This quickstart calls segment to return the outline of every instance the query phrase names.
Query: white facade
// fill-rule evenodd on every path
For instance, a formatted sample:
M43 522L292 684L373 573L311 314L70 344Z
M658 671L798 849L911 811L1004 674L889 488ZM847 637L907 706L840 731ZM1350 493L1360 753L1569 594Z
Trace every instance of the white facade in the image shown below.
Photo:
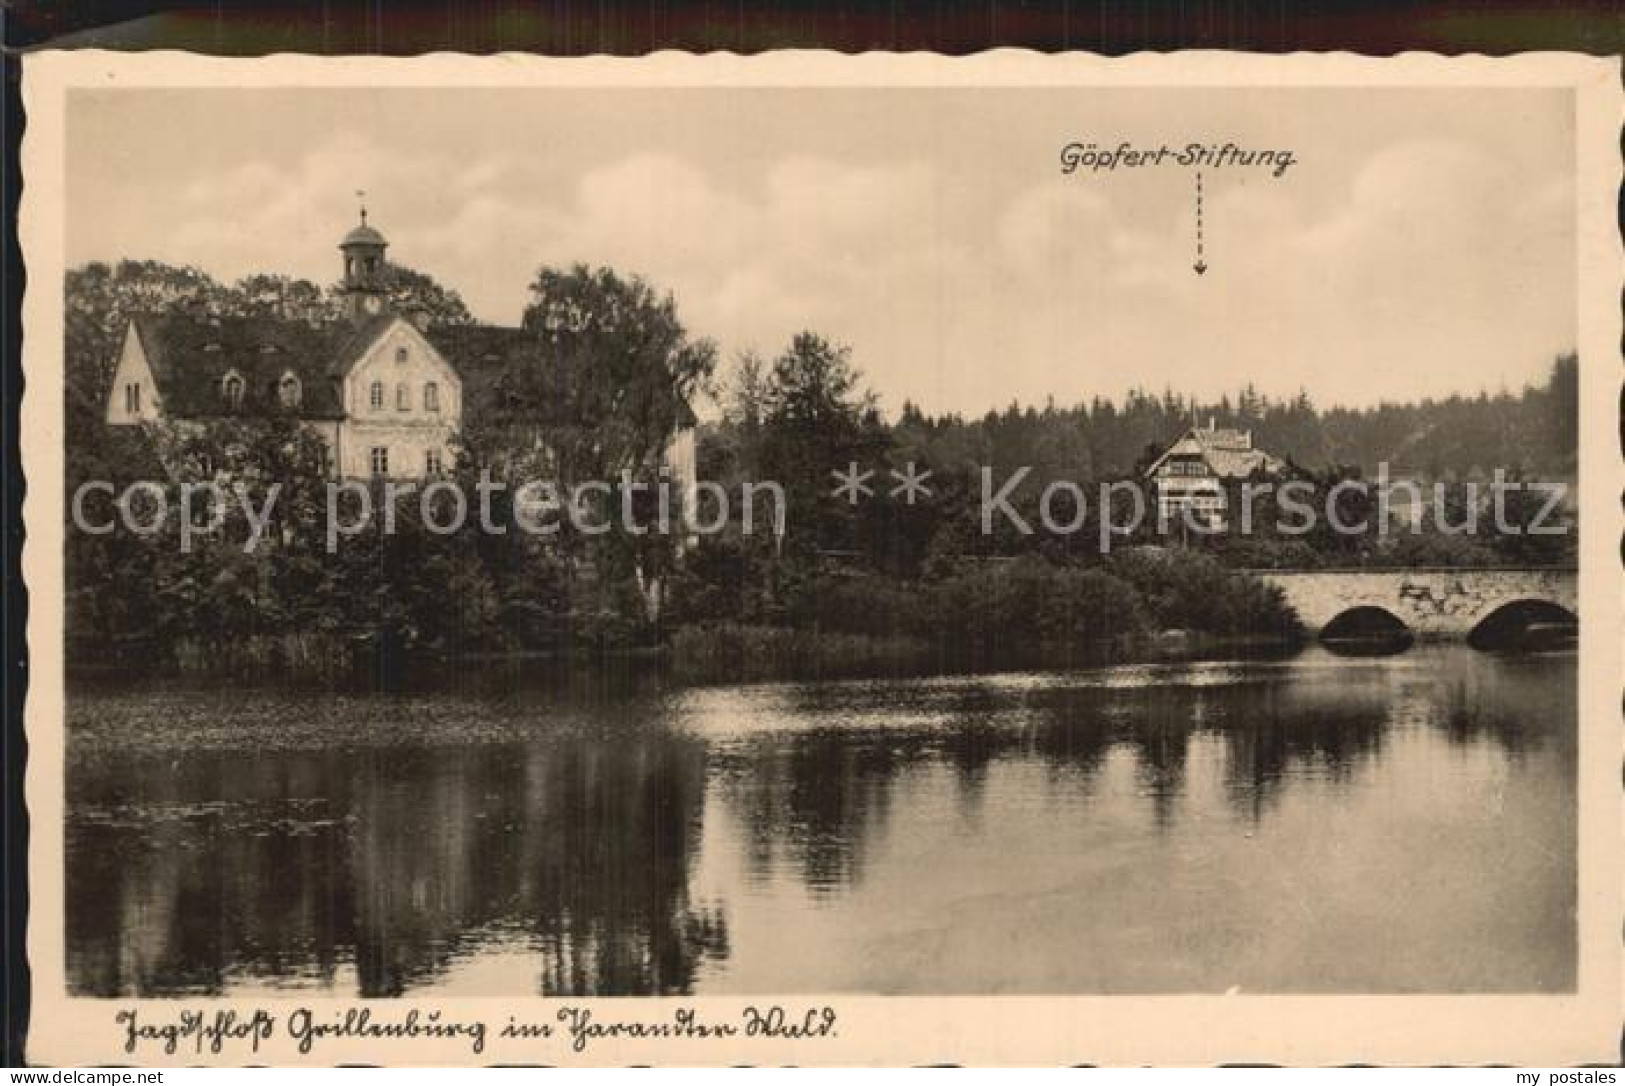
M132 321L125 331L106 409L106 422L111 425L131 425L156 421L162 417L161 403L153 373L141 345L135 326Z
M1216 524L1224 506L1224 487L1220 478L1215 475L1207 461L1204 448L1193 438L1187 435L1169 449L1153 474L1155 482L1160 520L1171 522L1186 515L1186 509L1199 523Z
M1256 473L1274 474L1286 466L1277 458L1253 446L1252 431L1219 429L1210 421L1206 427L1194 427L1171 445L1145 472L1155 483L1160 521L1166 524L1186 520L1212 528L1223 527L1227 481L1247 479Z
M331 473L346 480L379 477L417 481L455 468L455 441L465 418L465 385L458 371L410 320L396 316L380 323L367 342L347 348L355 353L348 365L329 370L335 359L303 358L282 366L234 369L229 352L207 368L203 388L194 387L190 410L178 416L167 411L140 331L132 320L123 341L105 411L107 424L123 426L167 421L173 424L195 423L210 417L233 417L233 407L254 383L270 387L258 402L267 410L299 411L323 397L312 413L301 413L302 423L328 446ZM672 435L661 456L670 477L686 498L693 490L697 476L695 432L688 427ZM199 356L171 360L169 366L202 365ZM336 401L328 386L336 381Z
M399 317L365 350L342 381L342 401L346 417L338 422L332 455L336 473L347 479L376 475L415 480L453 468L452 439L462 424L462 383L456 372L411 322Z

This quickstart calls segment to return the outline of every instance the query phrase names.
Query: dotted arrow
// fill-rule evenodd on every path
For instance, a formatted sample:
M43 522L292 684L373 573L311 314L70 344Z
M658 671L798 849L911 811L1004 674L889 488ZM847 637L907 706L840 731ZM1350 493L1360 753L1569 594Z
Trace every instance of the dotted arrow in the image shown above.
M1193 265L1193 269L1199 276L1204 274L1208 267L1204 259L1204 202L1203 179L1201 171L1197 171L1195 178L1196 243L1196 259Z

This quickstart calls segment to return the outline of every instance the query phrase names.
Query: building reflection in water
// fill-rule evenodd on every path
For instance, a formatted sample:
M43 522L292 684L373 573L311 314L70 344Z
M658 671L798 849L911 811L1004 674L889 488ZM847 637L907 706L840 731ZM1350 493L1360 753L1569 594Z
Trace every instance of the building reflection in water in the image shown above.
M1125 898L1152 913L1178 898L1198 912L1227 894L1212 948L1169 937L1165 962L1116 961L1089 973L1003 977L1020 955L964 975L900 965L901 989L952 983L957 991L1065 983L1160 990L1230 968L1226 939L1285 920L1265 898L1271 854L1238 852L1237 841L1276 833L1279 864L1312 854L1315 825L1332 827L1347 854L1369 864L1355 815L1371 789L1437 788L1438 803L1404 807L1421 830L1522 852L1481 862L1520 865L1553 883L1512 915L1540 930L1540 944L1483 984L1500 990L1572 984L1574 707L1572 657L1494 658L1452 649L1430 656L1340 663L1318 653L1285 663L1156 665L1091 672L604 694L462 689L383 698L265 691L230 699L173 689L85 690L71 698L67 891L70 983L83 995L176 994L301 987L378 996L454 988L488 994L682 994L733 974L788 989L765 950L775 925L850 957L866 932L948 922L906 895L910 879L955 896L950 916L972 931L1003 932L1008 917L963 914L984 907L959 884L1006 879L1022 904L985 905L1010 913L1045 901L1034 939L1113 930L1095 902ZM1473 803L1489 784L1516 796L1520 772L1541 797L1528 811L1483 814ZM885 989L888 957L872 948L833 979ZM1309 910L1291 937L1324 938L1331 920ZM1279 963L1263 979L1287 988L1315 985ZM1494 817L1524 817L1528 842L1507 841ZM1419 914L1415 935L1440 941L1439 918ZM1457 903L1463 944L1484 935ZM1353 871L1312 874L1341 887ZM1455 881L1468 886L1477 867L1457 867ZM915 948L919 931L885 936ZM1334 924L1358 929L1357 910Z
M352 962L359 995L388 996L431 985L455 959L490 945L523 945L541 951L537 993L663 994L688 991L703 956L727 953L722 912L687 901L687 873L700 822L704 777L703 745L667 731L654 730L601 742L582 739L536 747L377 748L360 752L191 753L172 758L119 758L96 774L132 782L129 794L70 829L69 914L74 982L88 993L187 991L217 993L248 977L325 987L333 986L340 962Z

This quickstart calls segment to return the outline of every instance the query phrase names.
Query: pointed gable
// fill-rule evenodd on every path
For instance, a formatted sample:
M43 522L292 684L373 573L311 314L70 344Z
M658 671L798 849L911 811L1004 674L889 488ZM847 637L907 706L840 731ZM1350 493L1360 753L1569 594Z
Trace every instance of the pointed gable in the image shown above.
M1169 459L1199 457L1213 476L1223 479L1243 479L1258 472L1273 473L1284 470L1285 462L1253 445L1251 432L1237 429L1192 427L1166 449L1145 471L1146 476L1153 476Z
M161 415L162 404L158 384L140 336L132 322L126 329L103 412L105 421L111 425L128 425L156 419Z

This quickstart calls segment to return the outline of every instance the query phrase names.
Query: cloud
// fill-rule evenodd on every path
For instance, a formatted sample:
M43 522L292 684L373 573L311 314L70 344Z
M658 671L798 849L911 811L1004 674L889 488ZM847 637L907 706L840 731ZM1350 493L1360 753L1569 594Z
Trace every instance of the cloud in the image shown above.
M1572 341L1572 194L1563 177L1479 144L1438 139L1398 142L1316 174L1312 162L1277 179L1210 174L1204 217L1209 274L1191 272L1195 224L1188 175L1169 172L1134 182L993 173L919 148L892 158L797 151L751 163L737 155L688 155L679 147L632 149L586 161L543 143L492 147L471 160L424 141L382 140L336 131L289 156L263 154L171 184L145 180L139 207L85 208L101 257L140 256L198 265L224 278L275 269L330 283L338 272L337 239L355 216L355 189L369 189L374 221L392 240L391 256L455 287L484 320L517 322L536 267L584 262L639 274L674 294L686 322L729 352L750 348L770 355L807 327L853 347L855 360L893 408L910 397L933 409L977 413L1014 400L1071 402L1140 385L1215 395L1250 379L1278 394L1306 386L1323 402L1368 402L1375 393L1404 398L1522 382Z

